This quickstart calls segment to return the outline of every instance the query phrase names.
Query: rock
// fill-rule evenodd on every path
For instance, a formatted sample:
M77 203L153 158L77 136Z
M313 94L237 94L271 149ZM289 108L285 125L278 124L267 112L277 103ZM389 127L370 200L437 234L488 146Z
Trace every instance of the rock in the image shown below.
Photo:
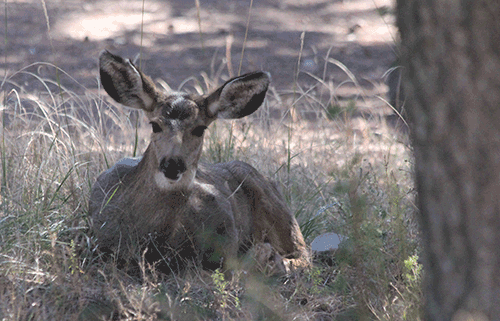
M330 251L338 249L339 245L341 242L341 238L338 234L331 232L333 233L326 233L319 236L315 238L311 244L311 248L313 252L323 252Z

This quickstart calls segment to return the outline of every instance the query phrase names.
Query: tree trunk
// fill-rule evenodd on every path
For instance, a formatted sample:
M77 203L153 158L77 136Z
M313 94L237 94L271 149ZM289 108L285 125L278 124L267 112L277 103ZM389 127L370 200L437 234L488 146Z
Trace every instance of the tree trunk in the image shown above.
M500 318L500 0L470 0L398 0L397 21L401 36L402 58L406 77L405 86L414 145L416 180L419 197L420 218L424 245L425 295L425 320L495 320Z

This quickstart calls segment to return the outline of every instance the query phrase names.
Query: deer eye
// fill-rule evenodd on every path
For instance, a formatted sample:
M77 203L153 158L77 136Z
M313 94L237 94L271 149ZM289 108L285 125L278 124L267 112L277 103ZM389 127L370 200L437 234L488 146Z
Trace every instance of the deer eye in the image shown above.
M162 129L158 123L154 122L150 122L150 123L152 126L153 132L156 133L162 132Z
M197 126L197 127L193 129L192 134L193 135L197 137L201 137L202 136L204 132L207 128L206 126Z

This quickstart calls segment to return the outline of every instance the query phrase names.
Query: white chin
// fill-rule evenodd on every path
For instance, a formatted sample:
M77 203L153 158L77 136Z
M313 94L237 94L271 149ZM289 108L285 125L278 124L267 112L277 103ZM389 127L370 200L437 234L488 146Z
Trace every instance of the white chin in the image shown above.
M170 179L166 177L163 173L159 171L159 172L155 173L154 178L156 183L159 188L163 190L170 191L189 188L194 178L195 171L188 171L182 174L175 180Z

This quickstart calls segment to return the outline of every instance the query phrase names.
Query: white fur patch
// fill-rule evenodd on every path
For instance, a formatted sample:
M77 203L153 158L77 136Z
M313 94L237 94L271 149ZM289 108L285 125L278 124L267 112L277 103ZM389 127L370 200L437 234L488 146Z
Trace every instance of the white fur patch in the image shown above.
M140 157L134 157L124 158L118 161L115 165L115 166L122 165L133 167L133 166L137 166L142 159L142 156L138 156Z
M176 180L172 180L166 177L163 173L159 171L155 173L154 178L156 183L159 188L165 191L173 191L183 189L189 189L193 182L195 176L196 170L189 170L184 173L180 175L180 177Z
M200 183L199 185L203 190L203 191L207 193L207 194L214 195L214 196L219 194L219 192L217 188L213 185L204 183Z
M177 98L173 101L171 105L174 106L178 105L179 104L185 100L186 99L182 96L180 95L182 94L176 94L177 96Z

